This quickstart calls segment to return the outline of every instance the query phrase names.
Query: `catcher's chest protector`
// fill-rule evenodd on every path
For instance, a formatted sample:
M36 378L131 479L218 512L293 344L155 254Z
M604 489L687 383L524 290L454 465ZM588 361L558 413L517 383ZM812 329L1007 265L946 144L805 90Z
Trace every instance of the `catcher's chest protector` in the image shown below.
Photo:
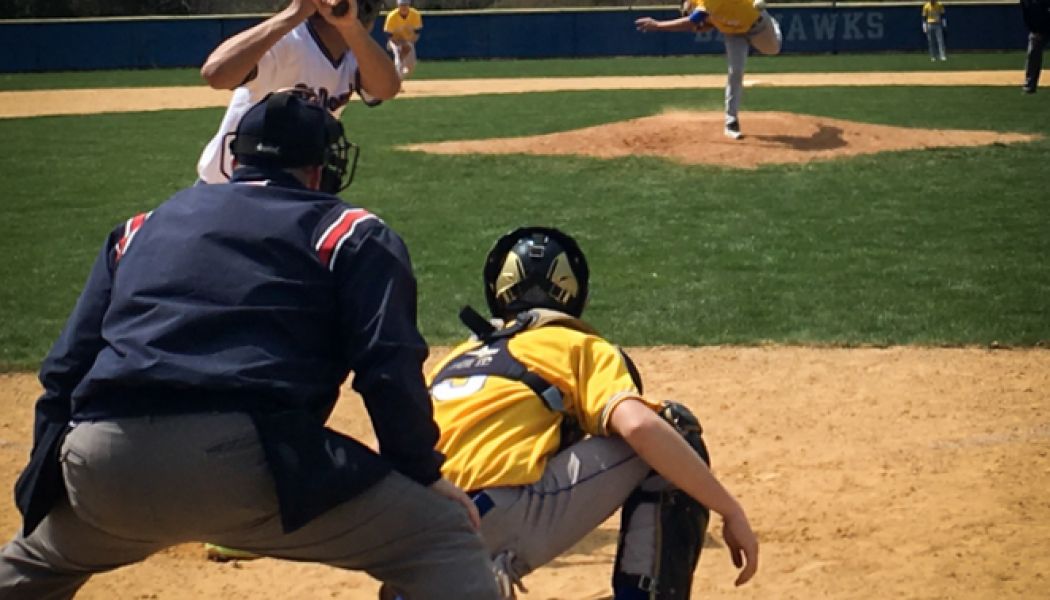
M480 375L500 377L520 382L530 388L549 410L562 414L563 418L560 433L560 450L580 441L584 435L575 417L565 409L564 393L554 384L530 369L510 352L508 344L514 336L524 331L548 325L558 325L572 328L586 333L597 334L588 324L567 314L544 309L536 309L520 313L512 324L497 329L470 307L464 307L460 314L461 319L479 340L478 346L464 352L447 362L434 378L431 387L447 379ZM633 364L624 354L640 391L641 384Z
M509 335L498 338L467 351L446 363L434 378L432 387L449 378L466 377L481 375L499 377L521 382L530 388L544 403L552 411L565 413L563 394L556 386L528 368L510 353L507 343L516 331Z
M558 387L533 371L510 353L508 346L510 339L515 335L532 327L539 326L540 320L536 315L530 316L526 313L521 314L513 325L497 330L482 317L468 307L461 312L461 318L480 340L479 345L448 361L433 379L432 387L447 379L480 375L500 377L520 382L530 388L549 410L562 414L559 449L563 449L583 438L583 433L575 417L565 409L563 393Z

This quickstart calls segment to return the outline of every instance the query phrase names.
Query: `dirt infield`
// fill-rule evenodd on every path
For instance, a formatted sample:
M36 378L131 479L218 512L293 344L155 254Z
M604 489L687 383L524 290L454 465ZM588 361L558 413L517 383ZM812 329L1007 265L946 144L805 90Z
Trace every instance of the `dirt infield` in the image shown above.
M763 547L757 579L741 589L732 588L733 570L714 521L694 586L695 598L868 600L873 598L974 599L1047 597L1050 574L1050 350L1016 350L905 348L859 349L709 347L632 349L653 398L679 400L693 407L704 423L716 471L748 507ZM207 562L199 544L174 547L143 563L94 577L77 597L89 600L161 600L372 599L378 586L365 575L269 559L221 565ZM130 111L224 106L229 94L198 88L170 88L117 95L86 91L0 92L0 118L69 112ZM526 579L530 591L522 600L593 600L610 598L608 582L617 538L615 516L566 554ZM506 80L501 88L490 80L472 87L462 81L407 81L405 98L470 93L508 93L557 89L601 89L641 87L722 87L724 76L666 77L660 86L654 78ZM30 449L32 408L40 387L30 374L0 375L0 489L11 489ZM850 146L852 133L830 120L792 121L796 115L745 113L745 143L794 149L811 139L807 156L819 159L821 150ZM756 75L748 85L1018 85L1019 72L939 74ZM365 413L347 385L331 426L373 442ZM19 524L10 496L0 506L0 536L11 536ZM717 116L689 113L672 118L697 120L721 139ZM635 148L652 147L652 141L638 138ZM786 123L795 129L767 132ZM830 137L822 127L843 129Z
M144 87L118 90L90 89L15 91L0 92L0 118L12 118L72 114L93 114L103 112L128 112L221 107L227 104L231 92L213 90L206 87ZM725 86L725 77L720 75L671 76L513 78L434 80L406 80L400 99L486 94L501 94L551 91L639 89L717 89ZM979 85L984 86L1021 86L1021 73L1012 71L951 71L947 72L799 73L750 75L745 78L744 87L825 87L881 85L937 86Z
M690 405L703 420L716 471L747 505L762 544L759 574L751 584L734 590L731 565L714 523L694 584L695 598L800 599L944 598L948 599L1041 598L1050 584L1050 351L904 348L874 349L748 348L633 349L653 398L677 399ZM337 598L363 600L374 598L377 585L364 575L269 559L221 565L207 562L199 545L184 545L155 556L144 563L95 577L78 597L87 599L238 600ZM616 536L615 517L565 555L526 579L531 600L606 599ZM31 411L39 387L30 375L0 376L0 488L9 490L29 450ZM337 428L373 440L364 412L348 387L331 424ZM9 501L0 505L4 537L17 529L17 515Z

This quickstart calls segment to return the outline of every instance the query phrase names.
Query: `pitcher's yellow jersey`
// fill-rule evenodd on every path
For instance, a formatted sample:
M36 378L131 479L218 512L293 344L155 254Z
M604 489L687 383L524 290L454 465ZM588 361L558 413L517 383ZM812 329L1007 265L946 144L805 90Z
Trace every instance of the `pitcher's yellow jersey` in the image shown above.
M753 5L753 0L690 0L688 13L698 9L708 12L708 21L724 34L743 34L748 32L761 14Z
M446 379L430 387L435 419L441 431L437 449L447 456L442 470L447 478L464 490L474 490L496 486L527 485L540 479L550 457L558 451L563 414L547 407L537 394L521 382L497 376L476 375L468 377ZM592 435L608 435L607 424L613 408L626 398L642 399L623 356L617 348L598 336L559 325L547 325L517 333L503 349L562 392L565 410L574 417L585 432ZM451 361L470 353L480 360L491 359L499 345L485 346L475 340L458 346L430 374L428 383Z

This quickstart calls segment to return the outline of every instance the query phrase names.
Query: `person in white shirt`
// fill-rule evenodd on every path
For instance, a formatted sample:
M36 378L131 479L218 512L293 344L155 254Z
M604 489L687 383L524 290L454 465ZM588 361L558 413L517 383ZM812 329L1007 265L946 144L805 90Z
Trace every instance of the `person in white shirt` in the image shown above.
M317 96L326 108L337 116L356 91L370 107L393 97L400 91L400 78L390 57L369 33L382 6L382 0L292 0L285 9L260 23L224 41L209 55L201 69L201 75L212 89L234 89L228 108L216 133L204 149L197 164L199 183L224 183L230 178L232 157L226 145L245 112L268 93L285 88L305 88ZM345 12L332 9L345 3Z

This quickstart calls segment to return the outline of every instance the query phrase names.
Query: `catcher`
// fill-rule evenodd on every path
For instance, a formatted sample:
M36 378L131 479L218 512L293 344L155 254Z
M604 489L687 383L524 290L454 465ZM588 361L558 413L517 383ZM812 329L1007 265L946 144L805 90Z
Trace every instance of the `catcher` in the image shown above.
M467 307L460 316L475 334L435 367L429 378L435 418L442 432L437 448L447 456L442 472L472 497L482 516L481 534L494 560L503 598L514 598L524 576L559 556L622 507L621 527L612 583L615 600L688 598L711 509L723 516L723 537L740 572L735 584L744 585L757 572L758 543L742 506L711 473L699 423L690 410L676 403L657 404L643 396L640 376L625 353L599 336L581 317L588 295L589 266L573 238L553 228L531 227L516 230L498 240L486 258L483 273L486 299L497 326Z

